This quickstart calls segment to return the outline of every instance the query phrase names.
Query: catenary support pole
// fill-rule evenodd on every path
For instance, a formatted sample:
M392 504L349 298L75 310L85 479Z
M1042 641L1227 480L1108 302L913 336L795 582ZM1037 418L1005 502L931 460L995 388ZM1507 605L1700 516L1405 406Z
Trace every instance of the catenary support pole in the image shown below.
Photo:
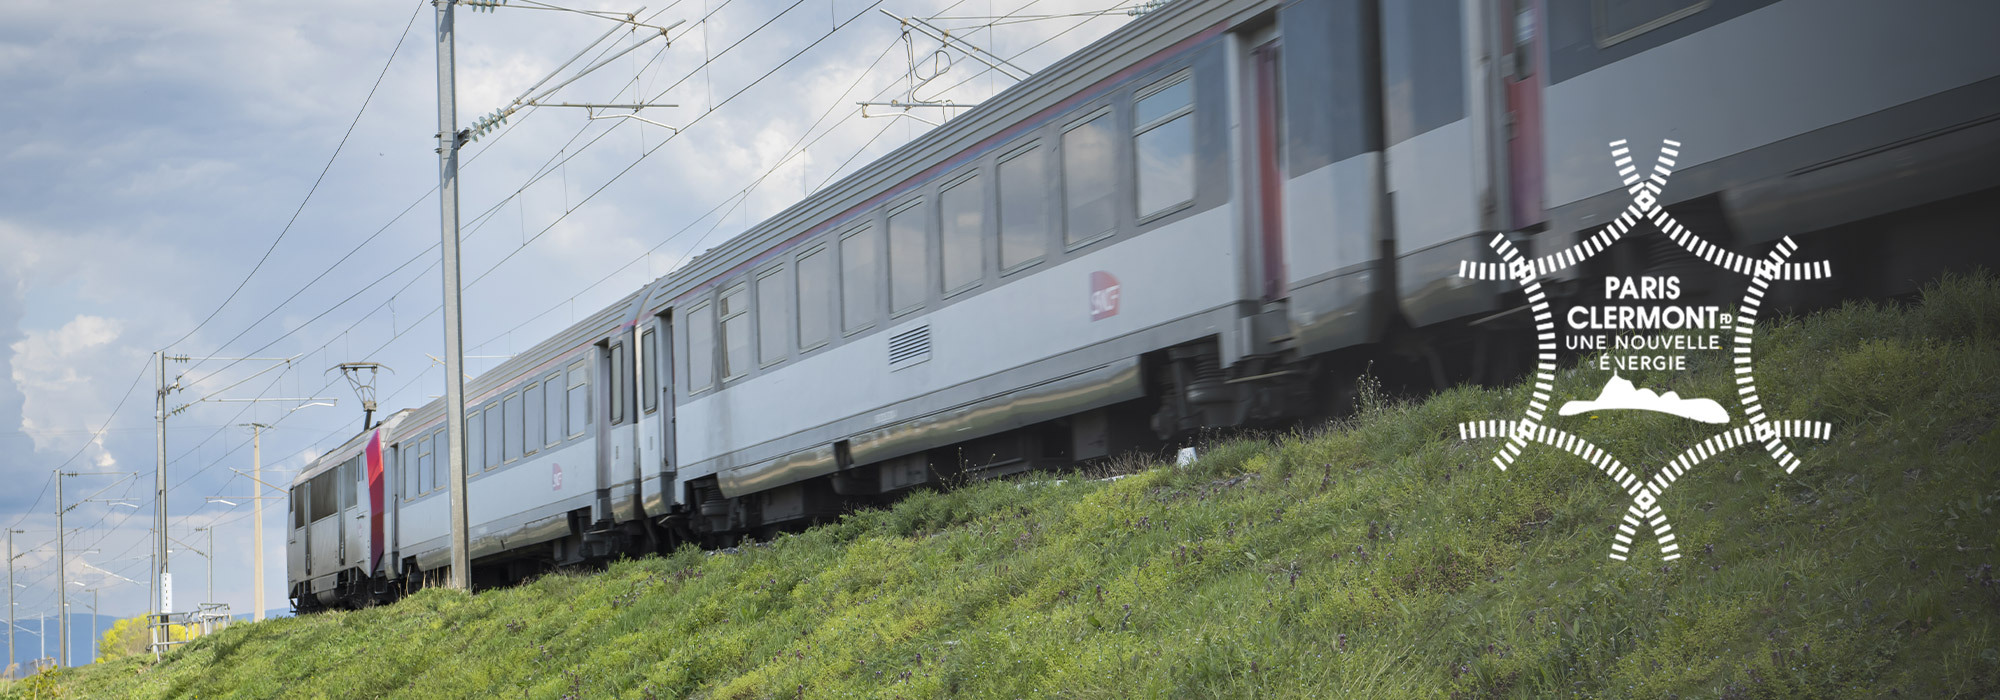
M151 609L152 614L164 615L170 612L170 580L167 550L167 489L165 473L166 455L164 426L167 415L166 355L163 350L156 353L156 436L155 543ZM164 624L149 624L153 651L157 660L164 651Z
M432 0L436 10L436 29L439 107L438 148L440 163L441 243L445 348L446 402L448 446L451 569L449 586L461 590L470 590L465 451L465 412L462 367L463 358L459 247L458 176L458 151L463 142L455 124L454 29L454 0Z
M261 476L261 430L267 426L253 423L253 483L252 487L257 495L253 500L253 546L254 550L253 597L253 621L263 621L265 617L265 566L263 496Z
M10 528L7 532L8 582L8 616L9 620L8 631L9 669L11 673L17 673L17 660L15 652L15 633L16 625L14 588L15 590L13 563L15 557L14 536L16 531Z
M63 474L59 471L55 474L56 490L57 554L56 563L58 602L57 607L60 644L59 649L59 667L69 667L68 607L67 596L65 537L64 514L66 510L63 493Z

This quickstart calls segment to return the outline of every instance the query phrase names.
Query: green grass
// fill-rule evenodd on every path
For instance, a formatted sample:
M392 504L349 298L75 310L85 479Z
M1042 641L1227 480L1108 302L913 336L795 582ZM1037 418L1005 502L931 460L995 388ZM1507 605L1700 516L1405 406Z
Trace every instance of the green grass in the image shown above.
M619 564L594 575L553 574L514 588L469 595L433 589L389 607L243 625L192 643L161 664L134 658L54 675L62 697L890 698L1361 697L1990 697L2000 692L2000 590L1991 567L2000 557L2000 280L1986 274L1943 281L1910 307L1859 304L1759 329L1759 388L1775 417L1831 421L1834 441L1791 440L1805 464L1789 476L1753 445L1707 461L1681 479L1662 500L1686 555L1666 564L1649 545L1626 563L1605 557L1626 497L1600 473L1568 454L1535 447L1504 474L1489 463L1497 442L1457 440L1457 422L1519 415L1528 391L1456 389L1417 403L1388 402L1324 430L1215 444L1191 467L1149 466L1116 481L1044 476L916 495L896 505L730 554L693 552ZM1621 413L1557 421L1648 472L1715 430L1672 417ZM1724 356L1696 354L1705 362L1686 374L1627 376L1643 386L1727 398L1733 385ZM1594 392L1593 375L1558 377L1559 398ZM0 694L29 697L18 683Z

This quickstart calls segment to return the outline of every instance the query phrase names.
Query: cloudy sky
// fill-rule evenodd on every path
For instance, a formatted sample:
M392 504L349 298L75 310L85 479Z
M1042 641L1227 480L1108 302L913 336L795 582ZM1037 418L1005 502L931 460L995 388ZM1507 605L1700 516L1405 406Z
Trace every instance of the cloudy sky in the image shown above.
M55 470L84 473L64 478L71 580L100 589L105 614L138 615L146 603L149 565L154 457L151 355L297 357L291 363L207 361L169 363L170 407L190 405L167 422L167 470L177 609L207 599L205 526L215 527L215 597L239 612L250 610L250 482L231 471L251 467L249 421L275 425L262 439L267 482L285 483L306 461L359 429L359 401L330 367L345 360L374 360L394 368L378 382L383 413L418 405L443 392L439 283L434 12L427 0L144 2L9 0L0 5L0 267L0 516L16 530L20 616L54 612ZM918 98L976 102L1011 84L968 60L924 60L937 46L920 38L905 46L899 26L877 9L969 29L975 40L1033 70L1129 21L1118 0L655 0L640 18L671 30L672 44L623 29L595 16L520 8L460 14L457 75L460 124L504 105L582 50L581 66L647 41L551 97L553 101L678 104L642 113L683 133L626 119L589 121L580 109L525 109L463 153L465 331L474 375L928 129L916 119L862 118L856 100L909 99L911 57L941 75L918 89ZM267 603L284 607L282 500L267 510ZM338 405L292 410L299 402L221 402L255 398L338 397ZM640 8L607 0L571 0L576 8L628 12Z

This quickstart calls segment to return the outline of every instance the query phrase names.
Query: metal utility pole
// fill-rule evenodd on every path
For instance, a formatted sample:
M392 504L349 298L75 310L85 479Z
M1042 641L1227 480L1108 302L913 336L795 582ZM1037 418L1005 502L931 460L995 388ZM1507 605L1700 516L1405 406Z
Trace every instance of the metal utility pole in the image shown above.
M441 267L445 345L447 453L451 540L450 588L470 590L470 572L466 492L465 421L459 233L458 152L469 139L492 130L522 106L541 106L542 99L647 43L641 40L579 71L570 78L542 90L543 85L589 51L588 47L522 94L511 104L475 121L474 127L461 131L456 124L455 85L455 6L462 2L478 9L492 10L505 5L506 0L430 0L436 9L436 41L438 80L438 147L440 162ZM658 32L655 36L665 38L680 22L665 28L637 21L636 14L577 10L537 2L536 7L577 13ZM591 119L624 117L633 115L595 115L595 109L633 109L668 105L624 104L620 105L566 103L548 106L579 107L591 110ZM595 46L613 33L616 27L591 44ZM672 130L678 128L640 119Z
M151 622L151 646L158 661L171 638L168 615L172 614L171 580L168 568L166 497L164 423L167 418L202 402L244 402L248 403L272 401L313 402L328 402L320 405L330 405L338 399L321 397L299 398L259 398L241 399L221 398L212 395L168 411L167 394L180 389L178 378L172 386L166 383L165 362L169 359L180 362L195 361L268 362L290 364L296 357L271 358L265 357L216 357L166 356L163 351L155 354L160 364L156 381L157 405L157 424L156 515L154 531L156 535L155 566L157 577L154 581ZM254 377L278 368L274 365L249 376Z
M56 560L60 646L60 662L63 667L69 666L69 629L66 569L66 538L65 515L73 506L67 503L63 493L63 481L65 477L112 474L100 472L85 473L77 472L64 472L57 470L55 481L57 528L56 536L57 554Z
M63 494L63 473L58 471L56 477L57 539L57 557L56 561L60 647L60 666L65 667L69 665L69 647L67 609L65 535L64 516L66 509Z
M8 565L8 615L9 619L8 632L9 668L14 669L17 662L15 651L15 605L14 590L16 586L14 582L13 561L16 556L14 542L14 535L19 531L9 528L6 533L7 537Z
M457 590L470 590L468 524L466 492L464 383L461 369L463 362L459 238L458 151L465 142L456 125L455 111L454 0L432 0L436 10L436 40L438 68L439 120L438 130L440 165L441 241L445 348L450 520L451 571L449 585Z
M162 636L166 614L171 612L171 582L167 552L167 499L165 430L168 388L166 382L165 364L167 357L163 350L155 353L157 369L156 380L156 435L155 544L150 611L157 615L159 624L149 624L151 643L157 661L164 649Z

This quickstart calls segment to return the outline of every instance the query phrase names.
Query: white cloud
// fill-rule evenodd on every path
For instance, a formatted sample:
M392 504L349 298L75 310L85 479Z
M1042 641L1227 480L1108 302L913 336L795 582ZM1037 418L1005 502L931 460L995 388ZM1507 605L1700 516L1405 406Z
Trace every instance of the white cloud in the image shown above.
M122 324L113 319L81 315L52 331L29 330L25 338L12 344L11 379L24 396L20 430L32 436L37 450L73 449L88 441L99 448L92 458L106 464L112 459L101 443L89 436L100 427L109 407L87 399L96 397L98 385L118 382L93 371L99 366L76 362L80 357L103 358L119 354L111 344L119 338Z

